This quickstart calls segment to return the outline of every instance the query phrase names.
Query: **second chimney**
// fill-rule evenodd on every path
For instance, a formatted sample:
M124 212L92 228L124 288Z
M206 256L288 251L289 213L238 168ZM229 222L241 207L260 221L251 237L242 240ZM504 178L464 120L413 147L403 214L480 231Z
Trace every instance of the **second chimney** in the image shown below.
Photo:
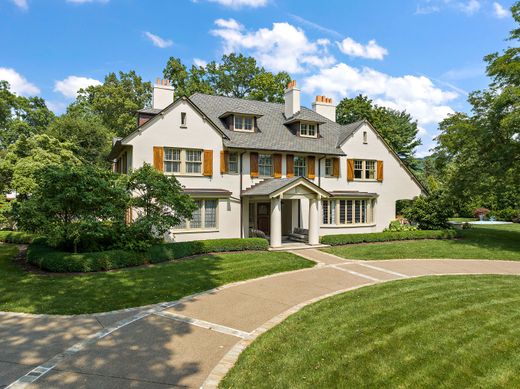
M170 80L161 79L157 78L156 83L153 88L153 96L152 107L155 109L164 109L174 101L174 87L170 85Z
M315 100L312 104L312 109L317 113L323 116L332 121L336 122L336 107L337 106L333 105L332 99L324 96L316 96Z
M296 86L296 81L292 80L288 85L285 94L285 118L289 118L295 115L301 109L300 104L300 90Z

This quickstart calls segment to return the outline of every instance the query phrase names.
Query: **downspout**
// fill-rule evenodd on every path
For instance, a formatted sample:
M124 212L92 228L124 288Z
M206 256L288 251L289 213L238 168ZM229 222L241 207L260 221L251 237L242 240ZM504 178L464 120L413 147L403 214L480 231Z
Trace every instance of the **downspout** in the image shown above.
M322 157L318 159L318 186L322 187L321 186L321 162L326 156L327 155L323 155Z
M243 224L244 226L243 213L243 209L242 211L243 203L242 191L243 181L242 177L243 169L243 156L245 153L245 151L240 154L240 167L239 171L240 175L239 182L240 180L240 186L239 190L240 202L241 207L240 208L240 232L241 238L245 238L244 233Z

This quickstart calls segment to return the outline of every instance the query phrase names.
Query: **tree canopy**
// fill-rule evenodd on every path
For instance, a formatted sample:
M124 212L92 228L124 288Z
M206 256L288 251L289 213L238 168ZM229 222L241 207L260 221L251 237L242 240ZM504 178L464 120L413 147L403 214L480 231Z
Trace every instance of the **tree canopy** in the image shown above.
M257 65L256 60L252 57L232 53L228 55L224 55L219 63L213 61L202 67L194 65L189 70L178 58L170 57L163 72L164 77L168 79L175 88L176 94L189 96L198 92L203 93L273 102L284 102L284 90L291 79L288 73L282 72L274 74Z
M491 81L488 89L471 93L468 99L472 109L470 114L457 113L443 120L439 127L440 133L437 138L438 144L432 156L432 174L437 182L449 193L459 211L468 214L472 208L483 206L493 209L520 208L520 51L518 44L520 37L520 29L516 28L511 33L509 39L515 45L505 50L502 54L494 53L484 57L487 64L487 73ZM512 14L516 22L520 24L520 2L512 6Z
M416 121L405 111L399 111L377 105L367 97L359 94L356 98L345 98L338 104L336 114L337 122L341 124L347 124L366 119L379 131L381 135L405 162L412 167L416 167L416 162L414 156L414 150L422 143L417 136L418 130Z

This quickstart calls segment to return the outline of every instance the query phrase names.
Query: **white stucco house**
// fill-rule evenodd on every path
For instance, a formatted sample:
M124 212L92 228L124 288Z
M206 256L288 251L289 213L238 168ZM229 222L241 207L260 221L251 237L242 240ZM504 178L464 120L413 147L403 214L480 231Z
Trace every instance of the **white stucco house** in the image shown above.
M397 200L414 198L424 191L423 187L371 124L365 121L342 125L335 123L336 109L330 98L318 95L311 109L300 106L300 91L293 80L285 90L285 104L264 102L201 94L175 98L173 89L166 80L158 80L153 93L153 107L139 110L136 130L125 138L115 140L110 156L116 171L123 173L148 163L166 174L173 174L200 206L192 218L173 230L168 238L174 241L248 237L253 230L262 231L269 237L271 246L278 247L289 237L317 245L321 235L382 231L394 219Z

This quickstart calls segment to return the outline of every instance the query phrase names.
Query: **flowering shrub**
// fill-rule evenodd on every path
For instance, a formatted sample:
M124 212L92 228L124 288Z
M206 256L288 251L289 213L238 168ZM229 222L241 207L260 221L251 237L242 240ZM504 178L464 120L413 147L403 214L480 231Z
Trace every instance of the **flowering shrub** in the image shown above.
M489 209L481 207L482 208L476 208L473 212L475 218L485 217L490 211Z

